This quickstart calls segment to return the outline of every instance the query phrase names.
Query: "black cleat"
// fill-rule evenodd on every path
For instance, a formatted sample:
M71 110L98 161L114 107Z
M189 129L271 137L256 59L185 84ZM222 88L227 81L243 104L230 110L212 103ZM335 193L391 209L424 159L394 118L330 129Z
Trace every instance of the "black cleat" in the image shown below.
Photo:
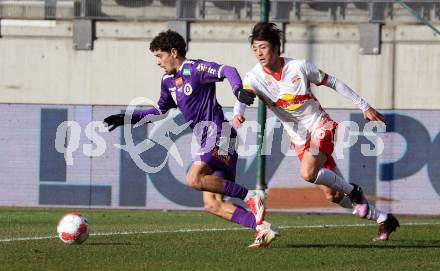
M396 231L397 227L399 227L400 226L398 221L393 214L387 214L387 219L383 222L379 224L379 228L378 233L373 239L373 241L384 241L388 240L392 232Z

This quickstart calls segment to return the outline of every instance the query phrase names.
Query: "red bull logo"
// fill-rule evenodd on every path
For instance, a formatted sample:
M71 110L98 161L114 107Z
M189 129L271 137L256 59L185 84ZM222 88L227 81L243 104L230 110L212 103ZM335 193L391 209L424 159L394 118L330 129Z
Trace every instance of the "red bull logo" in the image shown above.
M298 108L308 100L312 97L308 94L304 95L284 94L280 96L280 98L273 104L276 106L284 108L288 110L294 110Z

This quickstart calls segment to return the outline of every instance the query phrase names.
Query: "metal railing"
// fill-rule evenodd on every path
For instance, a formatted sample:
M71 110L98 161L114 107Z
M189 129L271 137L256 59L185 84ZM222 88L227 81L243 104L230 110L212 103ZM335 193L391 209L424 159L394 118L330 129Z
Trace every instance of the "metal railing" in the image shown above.
M260 0L254 0L0 0L0 18L29 19L49 19L68 20L80 17L98 20L142 21L155 20L182 20L199 21L203 20L218 21L260 21ZM270 20L282 22L304 22L308 21L321 22L402 22L415 23L416 19L394 0L354 0L350 1L336 0L321 0L317 1L305 0L298 1L290 0L271 0ZM404 2L422 17L434 22L440 22L440 0L407 0Z

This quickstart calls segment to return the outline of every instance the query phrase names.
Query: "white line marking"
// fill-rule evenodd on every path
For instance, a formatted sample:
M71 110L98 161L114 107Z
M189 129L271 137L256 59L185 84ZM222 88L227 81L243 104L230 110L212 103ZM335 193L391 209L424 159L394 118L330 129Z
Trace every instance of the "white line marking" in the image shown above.
M202 228L200 229L189 229L167 230L136 231L114 232L91 233L90 236L101 236L124 235L149 234L178 233L208 232L228 231L249 230L248 228ZM281 229L306 229L327 228L350 227L364 227L377 226L377 224L323 224L321 225L306 225L284 226L278 227ZM36 240L53 239L58 237L56 236L42 236L38 237L24 237L4 239L0 239L0 242L27 241ZM440 225L440 223L430 222L409 222L407 223L401 223L400 226L423 226Z

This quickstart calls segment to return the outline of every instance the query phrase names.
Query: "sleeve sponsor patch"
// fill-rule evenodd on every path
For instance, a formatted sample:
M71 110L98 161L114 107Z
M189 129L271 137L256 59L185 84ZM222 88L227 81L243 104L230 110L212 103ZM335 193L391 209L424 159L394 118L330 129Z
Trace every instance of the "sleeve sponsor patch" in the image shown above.
M182 73L184 76L188 76L191 75L191 70L188 68L184 68Z
M212 67L210 67L207 65L203 63L201 63L197 65L196 70L200 72L206 72L212 75L216 75L217 73L216 69Z

